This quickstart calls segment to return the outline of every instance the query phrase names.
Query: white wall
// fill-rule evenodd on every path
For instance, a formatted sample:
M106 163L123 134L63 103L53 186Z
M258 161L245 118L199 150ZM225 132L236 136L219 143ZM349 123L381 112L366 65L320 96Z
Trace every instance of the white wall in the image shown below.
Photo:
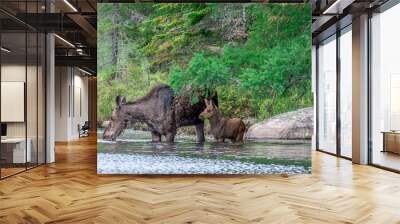
M73 86L74 84L74 96L72 96L74 99L73 117L72 122L72 135L76 137L78 137L79 133L77 128L78 124L83 125L85 121L88 121L88 78L86 77L80 76L83 74L79 72L79 75L76 75L77 70L75 70L74 81Z
M25 104L24 106L25 98L25 82L7 82L1 81L1 108L6 108L1 110L1 122L25 122L24 113ZM36 104L35 107L36 109Z
M14 64L9 64L7 65L2 65L1 68L1 81L16 81L25 82L25 77L26 71L25 63L24 65ZM7 137L25 137L25 122L8 122L7 125ZM5 110L8 108L1 108L1 110Z
M22 121L18 122L5 122L7 125L7 138L24 138L26 135L29 140L29 148L31 149L32 161L35 162L38 157L40 163L44 163L45 155L45 138L44 140L45 130L44 101L45 97L44 83L44 75L41 67L16 63L6 63L1 65L1 82L22 82L26 84L26 108L24 99L20 107L16 108L8 107L1 107L2 113L22 113ZM4 92L5 89L2 89L2 98L6 97L11 92ZM20 89L18 94L24 94L25 89ZM26 111L26 121L24 116Z
M79 138L78 125L83 125L88 119L88 78L81 72L78 69L70 67L56 67L56 76L55 107L55 123L56 127L55 138L56 141L69 141Z
M64 141L68 140L68 135L69 129L68 120L69 114L68 110L69 106L68 102L69 98L68 94L69 90L68 90L70 82L70 77L67 75L69 70L67 67L56 67L55 70L55 141Z
M25 77L26 75L26 70L28 73L28 82L29 86L35 88L27 88L27 107L32 107L27 109L27 119L29 123L28 126L28 131L32 129L32 130L36 130L36 122L37 118L36 111L37 104L36 93L36 81L31 76L33 73L36 78L36 67L32 66L27 66L19 64L3 64L1 67L1 82L22 82L26 83ZM7 122L8 126L7 129L7 133L9 137L25 137L25 130L26 122ZM3 110L7 110L10 108L0 108ZM42 104L38 107L43 106ZM31 112L34 111L35 113ZM24 110L24 108L21 109ZM29 138L29 132L28 135Z

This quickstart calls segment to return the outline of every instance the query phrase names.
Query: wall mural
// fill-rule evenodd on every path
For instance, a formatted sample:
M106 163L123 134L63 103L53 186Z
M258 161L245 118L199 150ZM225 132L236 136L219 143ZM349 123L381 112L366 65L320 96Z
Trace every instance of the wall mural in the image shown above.
M98 165L97 170L99 174L272 174L291 175L311 172L311 138L313 131L313 95L311 91L311 8L309 4L263 4L245 3L239 4L195 3L191 4L167 3L105 3L98 6L98 125Z

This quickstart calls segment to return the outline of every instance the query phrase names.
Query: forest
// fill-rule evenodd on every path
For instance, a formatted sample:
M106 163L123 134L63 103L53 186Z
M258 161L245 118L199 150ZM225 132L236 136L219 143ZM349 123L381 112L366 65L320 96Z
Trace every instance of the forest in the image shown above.
M206 94L217 91L220 111L225 115L262 120L281 113L312 106L311 77L311 6L307 4L268 4L246 3L237 4L195 3L191 4L163 3L156 4L150 3L135 4L121 3L98 4L98 121L109 119L117 95L125 95L129 102L145 95L151 87L158 83L166 83L172 86L177 94L189 94L195 103L197 93Z

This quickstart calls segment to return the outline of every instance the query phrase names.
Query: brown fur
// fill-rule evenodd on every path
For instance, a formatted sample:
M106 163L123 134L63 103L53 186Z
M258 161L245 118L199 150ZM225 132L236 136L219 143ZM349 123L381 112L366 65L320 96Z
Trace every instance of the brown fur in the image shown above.
M199 102L195 104L191 104L189 97L183 96L175 96L172 88L164 84L159 84L152 88L147 95L133 102L126 102L125 97L117 96L116 101L116 105L113 111L110 124L104 131L103 138L109 140L115 140L127 126L129 123L140 122L146 123L151 131L153 141L157 142L161 141L161 135L165 136L166 141L173 142L175 137L177 128L185 126L196 125L197 142L204 142L204 122L198 117L202 110L206 107L203 101L204 98L200 98Z
M244 122L239 118L227 118L223 117L218 109L211 100L208 102L205 98L206 109L198 116L202 119L209 119L211 128L210 132L214 137L218 141L224 142L225 139L229 139L233 142L243 142L243 139L246 128Z

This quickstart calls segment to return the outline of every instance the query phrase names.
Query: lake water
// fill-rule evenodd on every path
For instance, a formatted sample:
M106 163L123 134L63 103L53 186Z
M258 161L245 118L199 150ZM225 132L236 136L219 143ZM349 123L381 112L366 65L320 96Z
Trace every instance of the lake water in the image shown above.
M243 143L220 143L216 142L209 136L204 144L196 143L195 136L177 136L175 143L155 143L151 142L151 136L149 132L134 130L125 130L123 134L114 142L105 141L101 139L102 133L100 129L98 143L98 172L105 174L115 173L132 174L247 174L270 174L287 173L291 174L302 173L309 173L311 169L311 164L310 160L311 152L311 146L309 141L267 140L257 141L251 140L247 140Z

